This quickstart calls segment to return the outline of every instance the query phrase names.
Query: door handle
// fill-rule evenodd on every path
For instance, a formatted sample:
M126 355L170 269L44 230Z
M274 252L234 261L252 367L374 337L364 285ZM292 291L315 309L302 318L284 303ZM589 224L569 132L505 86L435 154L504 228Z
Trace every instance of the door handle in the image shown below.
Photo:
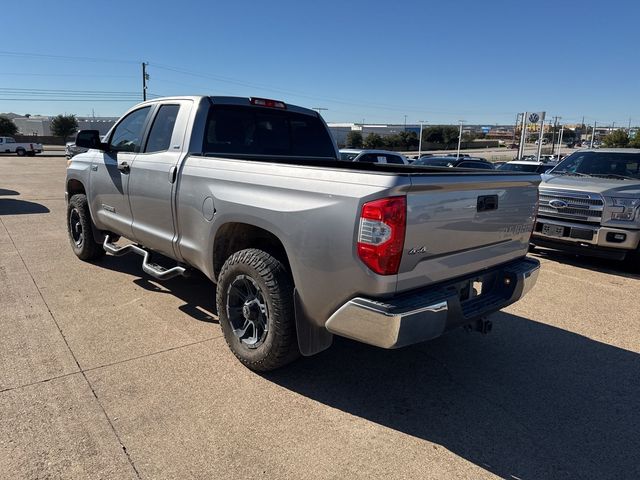
M170 168L169 173L169 181L170 183L174 183L176 179L177 168L174 166Z
M130 167L128 163L126 162L121 162L123 163L119 163L117 167L122 173L128 174L130 171Z

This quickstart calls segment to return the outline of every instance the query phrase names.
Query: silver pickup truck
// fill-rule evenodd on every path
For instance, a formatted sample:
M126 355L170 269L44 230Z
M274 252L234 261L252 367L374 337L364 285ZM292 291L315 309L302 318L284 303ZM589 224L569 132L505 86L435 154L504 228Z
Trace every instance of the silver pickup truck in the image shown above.
M581 150L570 155L546 175L540 186L540 198L538 219L532 239L532 244L580 254L634 262L640 267L640 149L598 149L594 150Z
M81 260L94 260L108 252L114 256L132 252L143 256L142 270L161 280L199 270L216 284L216 305L225 340L239 360L251 369L264 371L280 367L300 355L311 355L330 347L334 333L384 348L395 348L434 338L453 328L468 325L486 331L491 325L486 316L520 299L535 283L540 263L526 256L535 217L539 176L519 173L342 162L326 125L315 111L261 98L209 97L158 98L134 107L119 120L102 143L96 131L80 131L76 145L91 149L69 160L66 183L68 232L73 250ZM120 236L130 240L130 244L114 243ZM166 265L156 263L161 256Z

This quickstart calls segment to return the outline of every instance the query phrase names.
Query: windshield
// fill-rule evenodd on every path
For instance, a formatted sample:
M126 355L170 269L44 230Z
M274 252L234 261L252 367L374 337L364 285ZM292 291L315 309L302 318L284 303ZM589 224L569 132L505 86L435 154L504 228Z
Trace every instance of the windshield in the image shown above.
M538 164L520 164L506 163L497 168L500 170L512 171L525 172L530 172L528 173L536 172L538 168Z
M576 152L559 163L550 173L556 175L561 174L583 176L590 176L616 178L625 178L640 179L640 153L597 152Z

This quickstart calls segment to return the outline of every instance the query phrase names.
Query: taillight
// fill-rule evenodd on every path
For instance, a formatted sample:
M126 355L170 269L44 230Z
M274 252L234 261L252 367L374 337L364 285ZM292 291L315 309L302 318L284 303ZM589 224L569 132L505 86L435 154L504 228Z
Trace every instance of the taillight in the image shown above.
M286 109L286 105L284 102L275 100L261 98L252 97L249 102L254 105L272 108Z
M374 272L383 275L390 275L397 274L402 256L404 244L406 224L406 197L399 196L386 198L365 203L362 208L357 243L358 257Z

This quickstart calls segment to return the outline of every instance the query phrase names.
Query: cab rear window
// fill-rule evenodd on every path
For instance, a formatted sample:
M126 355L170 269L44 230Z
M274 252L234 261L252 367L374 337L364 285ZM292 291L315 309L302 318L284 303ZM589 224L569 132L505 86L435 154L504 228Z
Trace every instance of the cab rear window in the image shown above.
M280 111L268 108L219 105L211 108L208 116L203 145L203 153L209 154L263 155L274 156L318 157L335 159L335 149L329 133L320 119L314 116L287 111Z

